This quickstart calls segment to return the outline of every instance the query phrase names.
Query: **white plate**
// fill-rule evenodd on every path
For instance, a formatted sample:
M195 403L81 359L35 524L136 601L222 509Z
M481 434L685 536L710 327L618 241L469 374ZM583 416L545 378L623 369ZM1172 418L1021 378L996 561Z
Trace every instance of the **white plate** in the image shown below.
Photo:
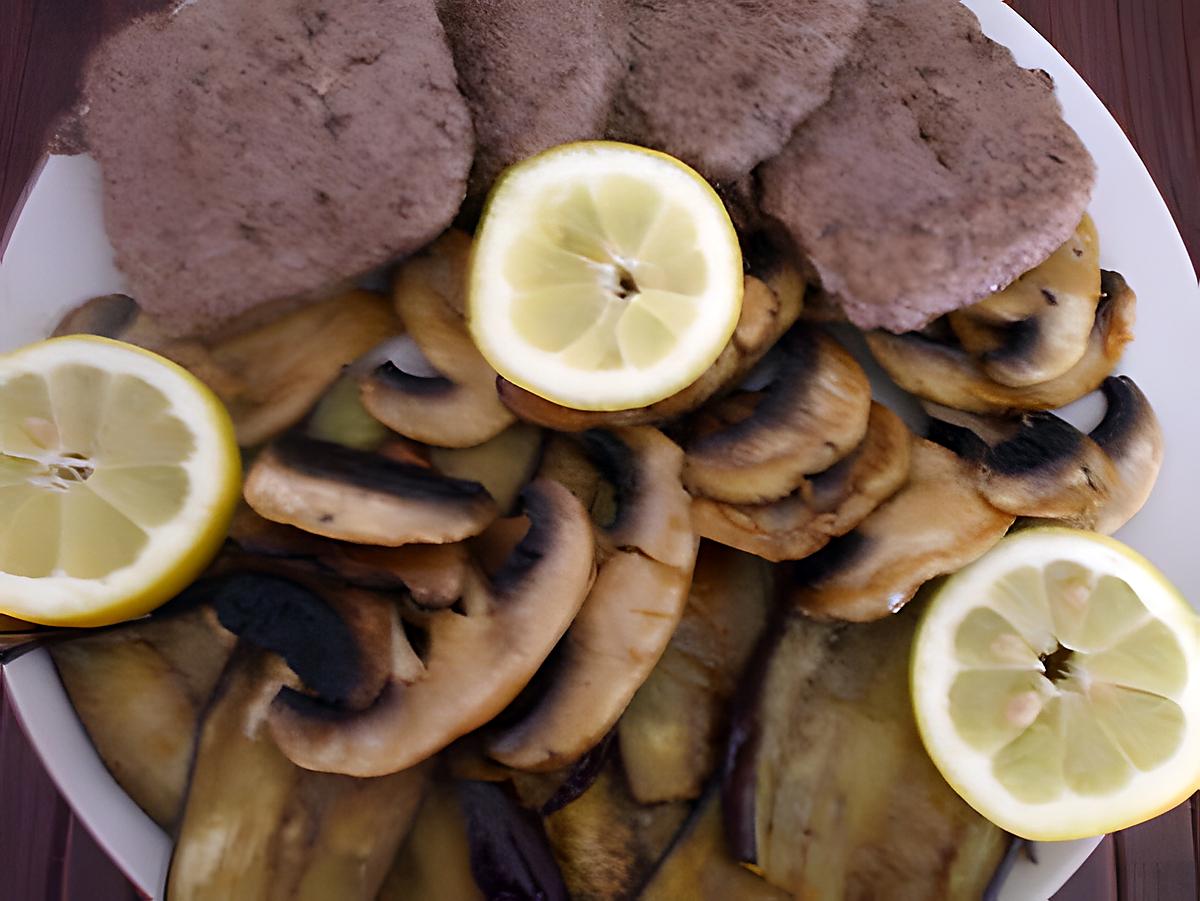
M1192 601L1200 600L1200 566L1189 531L1175 511L1189 511L1200 496L1200 417L1193 388L1191 340L1200 332L1200 294L1185 247L1155 186L1121 130L1084 82L1037 32L998 0L963 0L978 15L986 33L1013 49L1019 64L1045 69L1054 77L1067 119L1095 156L1100 176L1091 209L1101 236L1103 266L1121 271L1139 295L1138 336L1122 366L1150 396L1164 424L1167 453L1159 484L1145 510L1119 535L1162 567ZM25 205L0 268L0 351L43 337L66 309L89 297L123 288L102 225L99 172L88 157L51 157L41 171ZM130 879L148 896L159 898L169 860L170 839L120 791L99 760L71 708L47 655L39 651L19 659L4 672L10 699L49 772L77 814ZM1028 901L1051 896L1081 864L1098 841L1094 840L1039 846L1039 864L1020 862L1004 888L1003 901Z

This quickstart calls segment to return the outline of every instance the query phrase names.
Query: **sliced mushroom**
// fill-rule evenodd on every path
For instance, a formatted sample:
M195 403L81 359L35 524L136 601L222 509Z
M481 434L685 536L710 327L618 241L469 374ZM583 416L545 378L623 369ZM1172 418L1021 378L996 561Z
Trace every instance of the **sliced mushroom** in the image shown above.
M759 503L787 496L803 483L804 477L827 469L859 445L866 432L871 406L870 385L861 367L839 343L818 328L803 324L792 329L778 344L779 357L765 362L775 364L768 384L759 391L737 392L700 410L695 420L693 437L686 443L685 484L692 493L731 503Z
M689 499L680 482L683 452L660 432L645 426L585 433L582 443L599 471L615 489L615 516L602 526L601 545L612 552L601 562L596 581L545 675L548 686L518 722L498 729L488 741L488 752L495 760L517 769L539 772L557 770L574 762L607 735L666 648L684 610L698 546L689 519Z
M390 677L396 645L402 641L397 606L383 597L338 583L274 560L242 561L237 571L197 583L188 590L211 603L222 626L246 643L279 654L304 686L328 704L349 709L365 709L378 697Z
M523 423L516 423L481 445L465 448L433 448L430 452L430 462L442 474L455 478L478 482L491 494L502 514L506 514L513 509L520 491L532 478L540 460L543 437L542 429Z
M1109 458L1096 442L1056 415L1042 411L1026 413L1014 420L995 419L961 412L934 409L929 438L978 463L982 470L978 485L981 494L997 509L1019 516L1057 519L1076 526L1086 525L1109 498L1119 478Z
M936 576L955 571L983 554L1005 534L1015 518L992 507L977 490L975 466L935 443L914 436L908 482L849 533L833 541L816 554L794 565L791 603L813 618L864 622L886 617L908 603L922 584Z
M273 700L268 719L276 743L291 760L305 768L363 776L376 776L409 768L437 752L455 739L489 721L517 696L567 629L587 594L593 576L592 529L587 513L563 486L539 479L525 489L524 504L531 526L503 569L490 581L475 573L468 579L460 609L433 612L410 624L416 644L395 655L391 680L373 706L361 712L339 710L286 688Z
M1067 405L1098 387L1118 363L1125 347L1132 338L1137 297L1118 273L1103 271L1102 276L1102 293L1085 353L1075 365L1058 377L1042 383L1020 387L1002 385L988 377L973 358L962 348L935 341L916 333L898 335L880 331L866 333L866 341L876 360L899 386L920 397L948 407L977 413L1000 414L1030 410L1052 409Z
M1093 220L1086 214L1073 235L1044 262L1001 291L972 306L950 313L947 319L964 349L979 359L983 373L999 384L1022 388L1056 379L1077 364L1087 350L1101 290L1098 238Z
M693 523L699 536L775 561L801 559L819 550L833 538L850 531L888 497L895 493L909 476L910 431L897 416L881 404L873 403L867 433L859 448L829 469L807 479L787 497L762 504L730 504L703 497L694 498L692 509Z
M512 413L500 402L496 390L496 373L477 350L463 318L462 295L471 239L452 229L420 255L407 261L397 275L394 288L394 303L407 331L438 375L429 378L412 375L387 362L362 378L362 404L375 418L398 433L425 443L445 447L470 447L490 439L516 421Z
M793 267L781 265L769 274L770 285L752 276L746 276L741 313L732 338L712 365L691 385L674 395L643 408L609 412L576 410L558 405L502 379L497 383L501 401L521 419L561 431L584 431L588 429L658 423L676 418L697 408L713 396L732 386L754 366L797 319L803 304L804 280Z
M413 543L443 543L457 541L480 532L496 515L496 505L485 489L478 483L452 479L427 468L291 433L264 450L251 465L244 487L245 501L262 517L324 536L357 543L391 546Z
M297 565L307 561L319 570L334 574L355 587L386 591L406 591L419 606L430 608L448 607L461 598L468 561L467 549L463 543L439 544L412 544L395 547L379 547L334 541L293 527L264 519L244 505L235 514L229 535L230 542L249 556L285 558Z
M364 291L353 291L299 308L241 333L205 341L170 338L153 318L141 312L130 298L118 294L93 299L67 316L55 331L100 334L143 346L178 362L211 387L229 408L241 446L257 446L300 422L318 399L337 379L343 368L400 330L399 322L383 297Z
M1108 501L1099 507L1094 518L1086 524L1094 530L1109 534L1116 531L1139 511L1151 492L1161 467L1163 451L1163 437L1160 424L1147 398L1128 376L1107 378L1101 386L1107 401L1106 415L1089 435L1114 464L1118 478Z

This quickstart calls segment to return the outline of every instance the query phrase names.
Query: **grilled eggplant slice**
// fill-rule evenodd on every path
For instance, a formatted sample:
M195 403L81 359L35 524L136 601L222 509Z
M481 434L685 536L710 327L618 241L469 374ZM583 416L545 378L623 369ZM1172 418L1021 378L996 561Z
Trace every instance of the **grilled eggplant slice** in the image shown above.
M205 707L234 643L230 635L217 626L210 610L196 608L177 615L146 621L52 645L51 654L71 702L105 765L128 795L160 825L166 827L175 821L181 807L201 710Z
M772 884L737 862L730 852L725 838L719 792L714 790L708 793L640 896L641 901L788 901L792 895Z
M545 819L546 831L572 899L576 901L613 901L635 897L687 818L690 805L680 802L651 805L638 804L629 793L619 768L611 763L588 790L572 803Z
M466 820L455 787L447 782L434 782L426 793L414 823L383 883L377 901L484 901L485 897L476 883L471 870L471 855Z
M696 799L719 761L728 717L727 705L765 622L774 594L773 570L763 560L717 544L702 543L684 615L663 656L618 723L621 757L633 798L642 803Z
M426 782L426 766L373 780L307 772L288 761L265 732L265 712L280 682L279 666L265 656L243 647L231 658L201 729L177 843L168 878L167 897L173 901L225 901L232 898L272 899L276 901L323 901L328 898L373 900L395 855L416 814Z
M914 611L904 611L881 622L848 628L817 623L792 613L767 631L759 659L762 665L744 682L728 748L722 798L730 849L736 857L797 898L978 899L1004 851L1007 836L972 810L945 782L926 756L912 716L908 687L909 650L917 617Z

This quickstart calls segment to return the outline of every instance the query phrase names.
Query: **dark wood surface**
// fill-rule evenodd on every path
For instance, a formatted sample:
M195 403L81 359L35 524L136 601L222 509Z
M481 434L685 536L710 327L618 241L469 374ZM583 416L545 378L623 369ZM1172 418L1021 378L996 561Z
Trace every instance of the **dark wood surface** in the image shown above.
M1141 153L1173 213L1196 264L1200 265L1200 0L1011 0L1011 4L1059 49L1103 99ZM137 12L163 5L163 0L0 0L0 227L9 222L42 150L48 123L71 102L80 59L100 34ZM67 899L82 901L126 901L137 896L59 796L4 701L0 697L0 901ZM1149 823L1108 838L1057 897L1058 901L1191 901L1196 898L1200 863L1200 806L1195 799Z

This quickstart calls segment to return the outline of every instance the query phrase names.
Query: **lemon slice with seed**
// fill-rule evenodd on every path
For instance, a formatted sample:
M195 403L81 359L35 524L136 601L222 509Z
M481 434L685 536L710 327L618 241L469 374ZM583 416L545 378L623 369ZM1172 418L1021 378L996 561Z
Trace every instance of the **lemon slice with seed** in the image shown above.
M221 543L240 492L240 460L229 415L211 391L181 367L139 348L102 338L76 336L47 340L0 358L0 612L32 622L51 625L96 626L138 616L163 603L191 582L212 558Z
M615 410L641 407L670 396L693 382L717 357L731 337L741 306L743 271L738 239L722 202L699 174L674 158L652 150L614 142L581 142L554 148L514 166L499 179L488 200L473 251L468 287L468 317L474 341L492 366L508 380L544 398L578 409Z
M917 722L927 750L947 781L980 813L1011 833L1033 840L1066 840L1119 830L1150 818L1179 803L1200 786L1200 642L1197 616L1169 582L1148 561L1115 540L1092 533L1056 527L1031 529L1006 538L989 554L949 579L930 600L914 641L911 676Z

